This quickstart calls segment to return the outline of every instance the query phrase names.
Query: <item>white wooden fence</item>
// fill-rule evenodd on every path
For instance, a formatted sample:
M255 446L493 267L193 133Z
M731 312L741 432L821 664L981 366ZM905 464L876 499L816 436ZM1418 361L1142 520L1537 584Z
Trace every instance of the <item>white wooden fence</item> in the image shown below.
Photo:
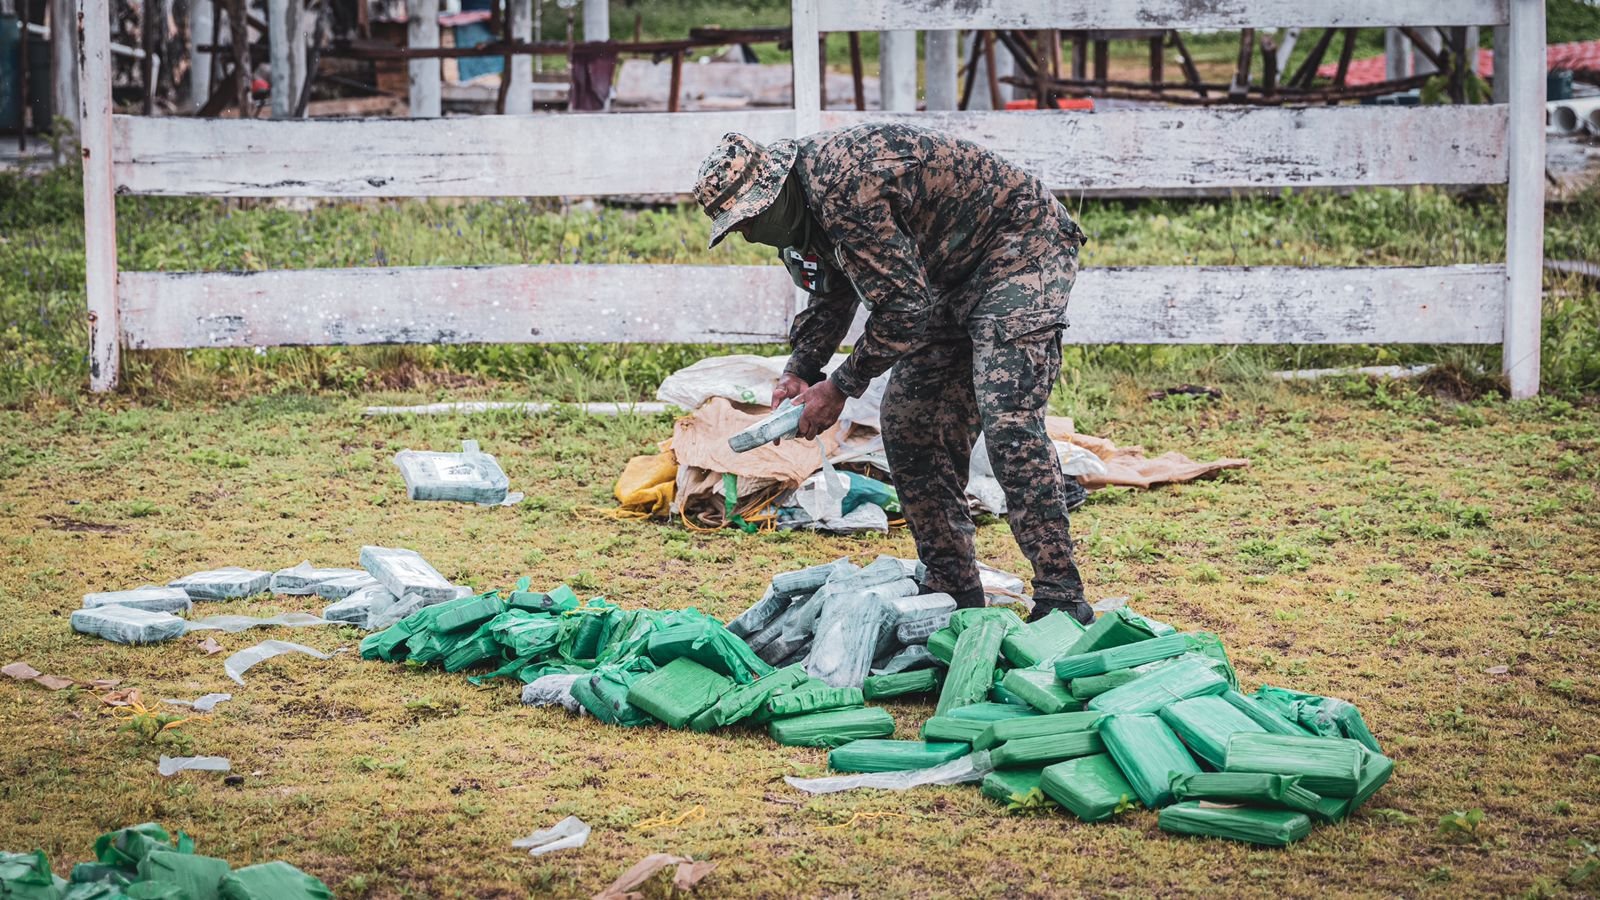
M797 298L779 266L570 265L345 269L230 273L118 272L114 198L118 193L239 197L548 196L686 192L701 159L727 130L769 140L876 119L902 118L945 129L992 147L1041 176L1051 189L1509 184L1508 263L1426 267L1145 267L1084 270L1074 293L1069 340L1082 343L1501 343L1514 397L1538 393L1543 209L1544 8L1542 0L1226 0L793 0L794 45L812 47L818 31L985 28L1217 28L1487 25L1509 28L1509 104L1479 106L1165 109L1077 114L1046 112L859 113L821 110L816 55L796 53L794 110L431 119L249 121L112 115L107 0L79 0L82 49L82 123L92 390L116 386L120 349L431 342L777 342L785 339Z

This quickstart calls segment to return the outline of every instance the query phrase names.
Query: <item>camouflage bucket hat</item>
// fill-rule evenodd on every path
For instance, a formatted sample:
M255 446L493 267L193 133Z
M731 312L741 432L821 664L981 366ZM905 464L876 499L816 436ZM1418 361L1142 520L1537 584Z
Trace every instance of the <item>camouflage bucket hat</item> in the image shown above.
M779 140L765 146L740 133L726 133L719 145L702 163L694 190L695 198L713 221L709 247L715 247L732 227L765 210L776 199L795 161L798 147L793 140Z

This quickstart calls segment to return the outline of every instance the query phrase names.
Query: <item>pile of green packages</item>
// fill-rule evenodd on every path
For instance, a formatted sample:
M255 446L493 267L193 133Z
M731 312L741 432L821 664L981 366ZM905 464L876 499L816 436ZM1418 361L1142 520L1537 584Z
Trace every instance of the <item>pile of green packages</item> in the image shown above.
M73 865L69 880L54 875L42 850L29 854L0 852L0 896L41 900L207 900L328 900L333 895L321 881L284 862L271 862L232 869L227 861L194 853L194 841L181 833L175 838L157 823L144 823L101 835L94 844L95 861Z

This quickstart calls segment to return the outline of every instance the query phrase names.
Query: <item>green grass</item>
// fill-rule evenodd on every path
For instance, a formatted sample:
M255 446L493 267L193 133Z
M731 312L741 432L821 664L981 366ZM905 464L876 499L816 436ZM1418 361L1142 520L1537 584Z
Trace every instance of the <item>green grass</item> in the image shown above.
M365 542L416 547L450 577L483 588L571 581L629 607L697 607L726 618L756 599L773 573L837 557L913 552L909 537L706 534L600 516L621 465L671 432L668 417L592 419L579 416L365 419L356 402L324 394L0 412L0 658L81 680L117 676L152 700L230 689L237 699L158 745L118 729L92 693L0 682L0 819L4 850L45 849L62 873L103 830L152 819L195 836L200 850L238 865L281 857L327 880L340 897L589 896L650 851L716 860L705 896L1058 896L1086 890L1115 894L1395 894L1523 895L1593 892L1583 847L1600 843L1600 746L1594 733L1600 616L1593 561L1600 552L1600 410L1556 400L1451 402L1349 379L1304 388L1222 379L1226 399L1209 403L1146 402L1144 391L1163 382L1094 371L1096 429L1124 444L1251 459L1251 468L1183 487L1097 493L1073 521L1091 597L1130 596L1135 608L1181 627L1221 633L1247 686L1282 684L1353 700L1398 765L1394 780L1356 817L1282 852L1162 835L1146 810L1087 826L1057 814L1011 818L969 786L808 798L782 784L782 775L822 773L824 752L780 747L758 731L709 735L610 728L557 711L520 708L513 682L474 688L461 676L355 659L284 657L262 664L237 688L190 640L134 649L71 634L66 618L86 591L138 586L213 566L351 565ZM389 458L398 448L444 448L476 437L530 498L512 509L409 503ZM532 861L509 841L573 813L596 827L585 849ZM157 778L156 756L181 752L230 756L242 786L204 775ZM271 636L332 650L360 639L351 629L216 634L229 653ZM1027 573L1002 523L979 528L982 558ZM206 612L316 610L316 603L271 599L205 606ZM705 820L644 832L633 823L705 805ZM906 738L932 710L925 701L889 704ZM1475 809L1484 815L1471 831L1439 824ZM830 831L860 811L902 814ZM1064 385L1056 410L1084 401Z

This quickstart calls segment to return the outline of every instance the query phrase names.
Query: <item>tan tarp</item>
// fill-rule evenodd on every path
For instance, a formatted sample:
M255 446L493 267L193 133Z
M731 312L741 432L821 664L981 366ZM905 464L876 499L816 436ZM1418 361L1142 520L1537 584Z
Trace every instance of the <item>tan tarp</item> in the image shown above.
M786 440L737 454L728 445L728 438L764 418L770 412L759 407L739 406L724 398L715 397L675 423L672 447L679 464L673 508L707 527L725 525L724 473L736 476L737 513L752 521L776 496L799 485L820 468L821 460L817 440ZM822 447L831 455L838 449L836 427L821 435Z
M1200 463L1178 452L1169 452L1153 458L1147 457L1142 446L1134 445L1119 447L1110 440L1074 432L1071 420L1058 417L1047 417L1047 428L1052 438L1072 443L1095 454L1106 466L1107 474L1083 476L1078 480L1086 487L1126 486L1146 489L1160 484L1185 482L1211 476L1224 469L1244 468L1250 465L1247 459L1227 458Z

